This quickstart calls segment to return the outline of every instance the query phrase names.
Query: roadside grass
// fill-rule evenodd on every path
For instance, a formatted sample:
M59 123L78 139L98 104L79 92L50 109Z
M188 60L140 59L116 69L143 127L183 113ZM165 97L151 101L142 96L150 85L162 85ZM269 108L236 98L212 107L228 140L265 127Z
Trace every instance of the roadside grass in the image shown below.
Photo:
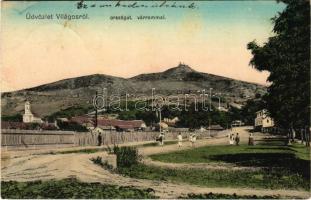
M51 155L64 154L79 153L83 153L88 154L95 153L103 151L107 151L109 149L105 148L86 148L86 149L70 150L64 151L48 152L44 153L40 153L40 155L47 155L47 154Z
M119 199L123 198L132 199L137 199L156 198L153 193L153 189L140 189L133 187L124 187L120 186L103 184L99 183L85 183L81 182L76 179L65 179L61 180L38 181L26 182L19 182L13 181L5 182L1 181L1 197L4 199L36 199L40 198L51 199L108 199L116 198Z
M290 172L293 174L300 174L304 179L309 180L310 176L310 149L300 144L297 143L290 146L280 145L273 145L271 146L265 145L247 146L249 145L232 146L228 145L216 146L207 146L194 149L173 152L169 153L152 155L150 157L154 160L172 163L216 163L220 164L225 163L230 163L239 166L271 168L275 168Z
M136 178L184 183L210 187L231 187L254 188L281 189L286 189L309 190L310 186L310 166L309 149L299 144L295 144L291 146L285 146L281 142L280 145L263 145L249 146L245 145L235 146L224 145L218 146L208 146L162 154L152 155L150 157L155 160L174 163L229 163L241 166L254 167L254 169L245 170L215 169L192 169L186 168L176 169L145 165L140 163L138 165L126 168L117 168L118 173L131 177Z
M104 151L108 151L109 153L109 148L105 147L101 147L103 148L90 148L74 150L61 151L53 152L40 153L40 155L48 155L46 154L52 155L63 154L80 153L90 154L99 152ZM136 148L144 147L148 147L157 146L160 144L157 142L152 142L148 143L136 145L132 145L131 147L138 147ZM177 141L166 141L165 140L164 145L168 145L177 144Z
M164 181L170 181L176 183L185 183L202 186L211 187L230 187L253 188L280 189L290 189L307 190L310 188L310 184L309 180L303 178L301 175L284 170L276 169L263 169L254 171L252 170L223 170L189 169L175 169L139 164L128 168L118 168L116 172L134 178L155 180Z
M159 143L157 142L153 142L151 143L147 143L140 145L136 145L136 147L146 147L159 146ZM175 141L164 141L164 145L169 145L176 144L179 142Z
M215 193L209 192L211 193L201 194L196 194L192 193L182 196L178 197L184 199L278 199L281 197L276 195L272 196L266 196L248 195L236 195L236 193L232 194L221 194Z
M292 154L298 158L305 160L310 160L310 148L307 148L302 145L298 144L294 144L293 146L274 146L258 145L254 146L242 145L237 146L231 145L207 146L179 151L167 153L151 155L150 156L152 159L163 162L178 163L198 163L221 162L226 162L221 159L217 159L217 156L224 155L237 155L241 156L241 154L254 154L254 156L262 154L286 154L284 155Z
M306 147L306 146L302 144L294 143L290 148L295 151L295 155L299 158L305 160L309 160L310 162L310 155L311 155L310 151L310 147Z

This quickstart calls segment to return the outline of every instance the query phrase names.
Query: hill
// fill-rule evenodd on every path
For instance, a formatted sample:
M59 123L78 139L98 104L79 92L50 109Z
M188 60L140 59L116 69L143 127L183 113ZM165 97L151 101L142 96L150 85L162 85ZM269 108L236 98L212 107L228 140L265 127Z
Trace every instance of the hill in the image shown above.
M81 107L92 107L92 98L97 90L101 92L103 88L107 88L108 94L115 94L119 95L132 94L136 96L143 95L150 97L152 88L155 88L157 94L166 95L173 95L189 93L197 94L197 92L204 89L207 91L213 87L213 93L220 93L229 104L243 105L247 99L254 98L256 94L265 94L266 88L261 85L232 79L220 76L199 72L184 64L181 64L176 67L171 68L163 72L146 74L141 74L128 79L101 74L97 74L66 79L51 83L35 87L17 91L4 93L2 95L2 104L1 106L3 115L12 115L18 113L22 113L24 109L24 103L26 99L31 101L32 109L40 116L46 116L63 109L74 106Z

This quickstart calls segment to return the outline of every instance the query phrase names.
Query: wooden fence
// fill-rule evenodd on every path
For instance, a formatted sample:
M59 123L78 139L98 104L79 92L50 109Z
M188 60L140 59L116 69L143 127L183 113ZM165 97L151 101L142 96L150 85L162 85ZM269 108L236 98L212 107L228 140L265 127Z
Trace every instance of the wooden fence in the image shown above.
M155 140L156 136L160 134L156 132L117 132L113 131L113 132L108 131L106 132L101 133L102 139L102 143L105 145L119 144L132 142L151 141ZM82 146L97 145L98 143L98 134L96 133L76 133L75 138L75 142L77 146Z
M24 130L6 129L2 129L1 132L1 146L12 147L26 147L24 148L35 146L54 146L52 145L70 146L74 146L75 144L75 132L69 131L51 131L29 130Z
M85 132L61 131L51 131L29 130L1 129L1 146L5 147L22 148L29 148L35 146L36 148L51 147L78 146L94 146L98 144L98 133ZM101 133L103 145L109 145L127 143L131 142L154 141L159 134L159 132L122 132L108 131ZM177 139L178 132L169 132L165 134L165 140L170 140ZM215 136L218 132L213 131L211 132L202 132L196 134L199 137ZM184 138L188 137L189 133L183 132L182 134Z

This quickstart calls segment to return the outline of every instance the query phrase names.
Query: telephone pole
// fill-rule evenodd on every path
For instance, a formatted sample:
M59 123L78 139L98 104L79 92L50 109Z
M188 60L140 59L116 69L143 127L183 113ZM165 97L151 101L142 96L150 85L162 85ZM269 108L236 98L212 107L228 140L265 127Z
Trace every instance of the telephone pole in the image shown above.
M98 123L97 120L98 117L96 116L98 115L97 110L97 106L95 106L95 123L94 127L96 128ZM97 99L98 93L96 90L95 99L96 101Z

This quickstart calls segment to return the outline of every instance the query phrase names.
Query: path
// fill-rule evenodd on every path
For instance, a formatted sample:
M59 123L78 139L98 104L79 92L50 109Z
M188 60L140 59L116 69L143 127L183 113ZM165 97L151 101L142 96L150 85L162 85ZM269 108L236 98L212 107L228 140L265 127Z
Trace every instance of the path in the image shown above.
M2 180L6 181L10 180L25 181L55 179L62 179L70 177L75 177L85 182L98 182L126 186L134 186L144 188L153 188L156 195L162 198L173 198L190 193L207 193L211 192L216 193L231 194L235 193L239 195L256 195L260 196L265 195L280 195L283 197L300 197L305 198L310 196L309 192L292 190L276 190L258 189L236 188L210 188L184 184L178 184L162 181L156 181L141 179L137 179L126 177L112 173L92 163L91 158L99 156L106 157L108 156L106 152L100 152L89 154L76 153L70 154L40 154L34 155L33 150L31 153L23 152L9 152L11 157L10 162L5 168L2 168ZM141 148L139 151L145 156L154 153L170 152L171 151L176 150L176 145L169 145L161 147L151 147ZM218 138L198 141L197 146L221 144L227 143L227 138ZM240 129L242 142L248 139L244 129ZM182 149L189 148L186 143Z

